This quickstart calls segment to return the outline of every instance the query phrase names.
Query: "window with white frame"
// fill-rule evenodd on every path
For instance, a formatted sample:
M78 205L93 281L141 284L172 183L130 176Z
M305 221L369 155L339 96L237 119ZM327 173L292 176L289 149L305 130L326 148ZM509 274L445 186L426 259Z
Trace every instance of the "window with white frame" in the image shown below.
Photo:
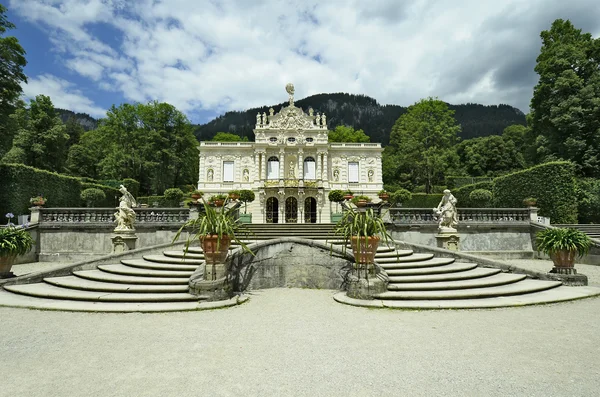
M223 164L223 182L233 182L234 180L234 162L232 161L224 161Z
M312 157L306 157L304 160L304 179L316 179L316 163L314 158Z
M279 161L278 157L274 156L272 156L268 158L267 165L267 179L279 179Z
M348 165L348 182L351 183L358 183L359 181L359 163L357 162L349 162Z

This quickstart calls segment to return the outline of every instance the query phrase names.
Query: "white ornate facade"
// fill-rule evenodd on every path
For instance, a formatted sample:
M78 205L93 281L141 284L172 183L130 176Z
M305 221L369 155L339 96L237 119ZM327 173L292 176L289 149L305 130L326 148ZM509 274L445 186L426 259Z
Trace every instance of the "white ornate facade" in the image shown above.
M256 114L255 142L216 142L208 141L200 143L198 190L205 192L205 197L234 190L248 189L254 191L257 200L248 204L248 213L252 213L252 223L276 222L328 223L335 204L328 202L328 192L335 189L350 190L356 195L366 195L377 201L377 193L383 188L381 159L382 149L380 143L329 143L326 116L309 110L307 115L301 108L294 106L293 85L289 84L285 87L289 95L289 105L284 107L277 113L271 108L268 114Z

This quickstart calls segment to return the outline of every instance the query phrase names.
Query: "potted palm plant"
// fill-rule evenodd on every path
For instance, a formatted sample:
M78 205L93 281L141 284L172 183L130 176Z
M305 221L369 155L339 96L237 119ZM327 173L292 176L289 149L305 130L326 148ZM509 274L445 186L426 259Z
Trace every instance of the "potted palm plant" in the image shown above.
M385 224L379 214L375 213L374 208L359 208L352 206L348 206L347 210L343 214L342 218L335 226L334 233L342 238L345 247L349 244L352 248L355 259L358 272L360 275L360 270L364 269L366 275L373 272L373 268L374 258L380 241L382 237L387 245L391 239L386 229Z
M204 202L204 212L200 214L197 219L191 219L184 224L178 231L173 240L173 242L177 241L180 237L182 232L186 230L190 231L186 243L185 250L187 252L191 243L196 240L200 241L205 257L206 263L212 264L223 263L226 259L231 242L234 241L240 245L245 251L252 253L252 251L239 239L238 234L244 233L243 226L235 217L236 207L229 208L225 205L215 208Z
M219 195L214 195L210 197L209 202L213 203L215 207L222 207L227 199L228 198L227 195L223 194L217 194Z
M28 231L24 227L20 226L16 227L10 223L11 215L10 213L6 215L9 220L8 226L0 228L0 278L14 277L14 275L11 271L12 266L17 256L24 255L30 251L34 243L32 238Z
M564 274L576 274L574 267L574 262L577 257L581 257L587 254L591 245L591 240L586 234L576 229L570 228L549 228L537 233L536 238L537 251L549 255L555 266L552 272Z
M383 201L387 201L389 198L390 197L388 192L384 189L383 189L378 192L378 197Z

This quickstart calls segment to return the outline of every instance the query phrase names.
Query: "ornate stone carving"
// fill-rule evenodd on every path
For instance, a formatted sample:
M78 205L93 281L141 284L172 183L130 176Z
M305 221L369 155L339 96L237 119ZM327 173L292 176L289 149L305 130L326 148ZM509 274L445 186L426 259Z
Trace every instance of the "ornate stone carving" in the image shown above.
M441 200L437 207L433 209L434 214L438 217L439 233L456 233L456 227L458 223L457 211L456 208L457 200L451 193L449 189L444 190L444 195Z
M212 168L209 168L207 171L207 180L208 182L212 182L214 177L214 172Z
M369 169L368 172L368 182L373 182L374 176L374 171L373 169Z
M137 203L133 196L128 191L124 185L120 185L119 191L122 193L120 200L119 206L114 214L117 225L114 230L115 232L128 231L134 231L134 224L136 215L133 208L137 206Z
M294 106L294 93L295 91L294 86L292 83L288 83L285 88L286 88L286 90L289 95L289 103L290 107Z
M293 107L285 107L277 114L272 117L269 124L269 128L276 129L290 130L291 129L311 129L315 128L311 117L304 113L301 108Z

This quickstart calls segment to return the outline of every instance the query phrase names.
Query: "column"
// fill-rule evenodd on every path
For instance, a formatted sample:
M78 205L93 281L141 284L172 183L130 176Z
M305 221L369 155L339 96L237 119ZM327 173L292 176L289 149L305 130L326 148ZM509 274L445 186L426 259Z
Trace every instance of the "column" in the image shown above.
M279 163L279 179L285 179L286 175L285 170L286 172L285 165L285 152L283 148L281 150L280 148Z
M324 181L328 181L328 162L327 153L324 153L323 156L323 179Z

